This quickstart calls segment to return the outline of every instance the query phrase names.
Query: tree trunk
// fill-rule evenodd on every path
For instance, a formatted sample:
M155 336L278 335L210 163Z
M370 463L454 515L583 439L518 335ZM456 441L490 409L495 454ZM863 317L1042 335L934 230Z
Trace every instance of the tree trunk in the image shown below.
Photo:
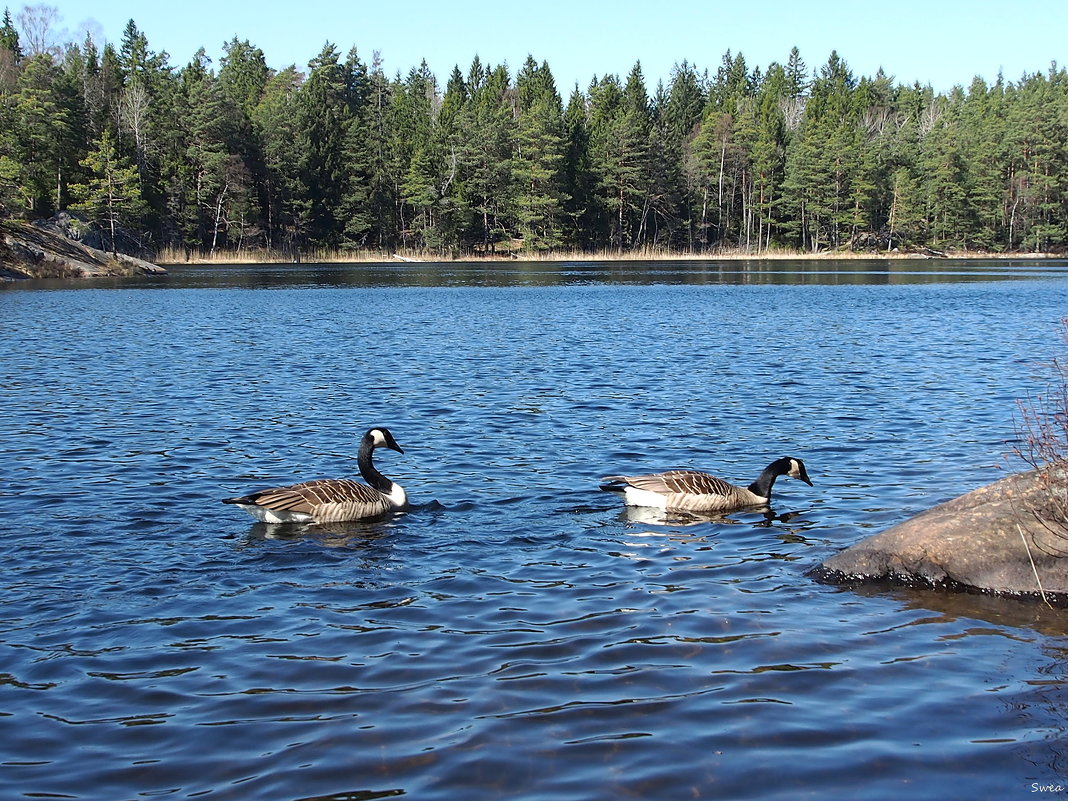
M708 225L707 221L708 211L708 197L709 193L706 185L702 193L701 221L700 228L700 234L703 251L708 248Z
M725 154L727 141L725 137L721 142L721 155L719 168L718 185L718 192L717 207L719 219L718 221L721 229L721 237L723 228L723 189L725 165Z
M894 182L894 190L889 217L889 235L887 249L890 253L893 249L893 242L895 230L899 192L899 186L897 181Z
M217 246L217 240L220 227L222 223L222 212L223 202L228 189L228 183L223 186L218 195L216 203L215 215L215 219L213 227L213 235L212 240L211 253L214 254Z
M108 197L108 220L109 224L113 258L117 258L116 230L117 210L115 207L115 198L113 193L109 192Z

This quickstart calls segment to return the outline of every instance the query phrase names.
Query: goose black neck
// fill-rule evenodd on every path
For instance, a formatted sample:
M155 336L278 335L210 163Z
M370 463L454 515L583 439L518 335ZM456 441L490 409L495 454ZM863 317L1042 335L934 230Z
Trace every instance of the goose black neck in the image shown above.
M774 463L765 468L757 479L749 485L748 490L758 496L770 499L773 486L778 476L782 473L777 469Z
M392 488L392 481L380 473L373 464L372 457L375 447L370 438L366 438L361 442L357 460L359 471L368 484L381 492L388 493Z

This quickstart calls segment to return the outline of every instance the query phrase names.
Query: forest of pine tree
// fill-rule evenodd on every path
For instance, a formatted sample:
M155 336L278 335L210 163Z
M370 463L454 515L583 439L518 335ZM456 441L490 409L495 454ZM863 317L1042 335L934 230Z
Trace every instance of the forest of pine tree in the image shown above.
M404 250L454 256L516 250L708 252L945 250L999 252L1063 252L1068 242L1068 73L1055 65L1012 82L1000 77L937 95L929 86L897 84L883 73L857 78L837 52L811 70L796 48L764 69L749 66L741 53L726 52L715 71L700 71L685 60L650 94L639 63L626 76L606 75L562 98L548 64L529 57L516 72L474 59L465 73L456 66L442 87L425 63L389 78L376 53L369 63L328 43L303 69L270 70L263 52L248 41L228 41L216 70L201 49L185 67L174 67L130 20L117 47L91 41L54 48L28 48L6 11L0 29L0 217L37 220L69 209L105 230L138 231L146 250L173 248L194 251Z

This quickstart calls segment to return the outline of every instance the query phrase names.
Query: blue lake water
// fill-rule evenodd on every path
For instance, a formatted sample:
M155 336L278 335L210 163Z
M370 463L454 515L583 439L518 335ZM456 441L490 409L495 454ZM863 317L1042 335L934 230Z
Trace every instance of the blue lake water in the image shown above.
M1016 400L1044 390L1068 305L1068 262L845 262L292 265L176 268L162 278L0 286L0 598L0 799L87 799L523 799L1020 798L1068 781L1068 613L1009 599L899 588L845 589L814 582L807 572L840 548L1023 465L1010 459ZM239 492L308 478L355 476L355 443L369 425L388 425L406 453L379 452L377 466L407 488L414 508L387 521L322 527L265 527L218 500ZM804 458L815 486L780 478L771 514L666 524L624 511L617 496L597 490L599 476L693 466L745 484L780 455Z

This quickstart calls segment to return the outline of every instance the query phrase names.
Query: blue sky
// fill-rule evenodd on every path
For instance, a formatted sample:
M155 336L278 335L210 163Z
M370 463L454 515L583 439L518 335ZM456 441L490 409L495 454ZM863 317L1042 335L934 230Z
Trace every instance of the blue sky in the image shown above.
M508 63L513 75L529 54L548 63L565 100L577 81L584 90L593 76L614 73L624 77L639 59L650 93L682 59L713 73L726 50L743 53L750 68L785 61L791 47L797 46L810 71L824 63L835 48L857 76L872 75L881 67L898 81L929 83L940 93L959 83L966 87L976 74L992 82L1000 71L1012 82L1025 73L1045 72L1052 61L1068 62L1068 13L1058 0L903 0L831 2L687 0L635 3L624 0L536 0L532 2L445 2L441 0L184 0L180 2L132 2L128 0L57 0L43 3L59 10L59 27L80 41L87 23L97 39L119 44L126 23L132 17L154 52L167 51L172 67L185 66L201 45L217 66L223 43L236 36L264 50L269 67L305 66L329 40L343 55L354 45L364 62L379 50L387 74L404 73L425 59L443 86L455 63L465 72L476 53L485 64ZM13 17L24 5L9 4Z

